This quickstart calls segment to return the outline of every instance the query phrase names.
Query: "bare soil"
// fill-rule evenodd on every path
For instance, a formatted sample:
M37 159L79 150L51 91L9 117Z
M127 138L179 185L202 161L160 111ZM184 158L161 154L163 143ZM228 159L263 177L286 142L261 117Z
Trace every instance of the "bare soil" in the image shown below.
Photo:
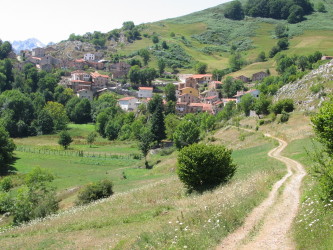
M306 173L301 164L287 157L281 156L281 153L289 143L278 138L266 134L264 135L275 139L279 142L279 146L271 150L268 154L269 156L285 163L287 168L287 174L273 186L268 198L252 211L243 225L224 239L217 249L296 249L289 232L293 221L297 213L300 201L300 189L302 180Z

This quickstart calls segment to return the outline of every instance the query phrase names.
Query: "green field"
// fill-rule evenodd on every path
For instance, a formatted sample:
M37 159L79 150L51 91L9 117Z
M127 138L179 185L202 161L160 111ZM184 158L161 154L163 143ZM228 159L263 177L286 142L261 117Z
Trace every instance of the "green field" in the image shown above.
M15 229L0 236L0 247L5 248L19 248L23 247L30 248L97 247L115 247L120 249L146 246L168 248L173 245L170 233L172 230L179 240L174 247L178 248L185 244L189 246L199 245L204 248L215 246L228 231L238 227L242 222L248 212L266 197L272 184L285 173L285 169L281 163L268 157L267 152L276 145L268 140L257 146L233 151L233 157L238 166L236 174L231 183L201 195L193 194L189 196L175 174L177 151L164 157L158 154L150 155L149 160L151 164L155 164L152 170L137 168L138 164L143 166L143 160L127 159L113 159L92 157L61 156L54 154L47 154L23 152L17 152L18 159L15 165L19 173L25 173L37 165L55 174L55 184L61 193L65 191L98 179L109 178L114 182L115 195L105 202L82 209L74 208L62 213L45 223L38 223L34 225ZM109 142L104 145L97 146L101 152L120 152L112 149L119 147L127 148L127 152L134 152L133 143L125 142ZM71 126L71 135L76 134L75 141L91 130L92 126L80 125ZM34 149L38 143L47 141L44 136L15 140ZM205 228L205 221L213 217L225 225L217 230ZM61 202L61 208L68 208L75 197L71 195L67 196L63 194L66 200ZM85 147L88 153L97 148L91 148L87 145L74 143L70 151ZM185 232L183 227L176 222L181 220L191 228L191 232ZM56 147L56 136L49 136L50 147ZM193 239L192 232L200 237ZM223 215L216 215L219 211L223 211ZM98 141L106 143L100 137ZM175 232L175 225L180 231ZM17 238L13 243L12 237ZM32 145L27 145L28 140ZM209 206L209 210L203 208Z

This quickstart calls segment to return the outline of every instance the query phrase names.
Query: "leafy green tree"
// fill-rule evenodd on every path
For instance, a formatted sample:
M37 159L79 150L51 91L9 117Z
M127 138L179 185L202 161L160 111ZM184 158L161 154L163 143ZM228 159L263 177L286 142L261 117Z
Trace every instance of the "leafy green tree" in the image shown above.
M232 71L236 71L240 70L243 65L245 65L245 61L241 55L240 53L236 53L232 55L229 60L229 65L232 70Z
M79 100L79 101L75 106L71 113L70 117L73 122L80 124L84 124L90 122L91 122L91 105L89 100L84 98L84 99Z
M123 28L122 26L123 30L130 30L134 29L135 26L133 21L125 21L127 22L123 22Z
M225 74L224 70L222 70L214 69L212 72L213 78L214 80L219 81L220 81Z
M92 145L95 141L97 136L96 132L90 132L87 137L87 142L91 148Z
M320 198L326 202L328 202L333 199L333 141L333 100L331 97L330 100L326 101L321 107L318 113L311 119L316 136L318 140L322 143L324 147L323 152L317 152L314 157L317 164L313 167L312 174L317 178L319 185L319 192Z
M164 73L166 66L165 60L161 59L159 59L158 62L158 68L159 74L161 77Z
M38 115L37 122L37 131L41 134L51 134L54 130L54 125L52 117L46 110L41 110Z
M179 178L185 185L189 191L197 191L201 192L205 190L213 188L230 180L236 171L236 166L233 162L231 155L232 151L227 149L223 146L208 145L202 144L193 144L180 150L177 160L177 173Z
M244 89L244 84L243 82L239 80L235 80L230 76L228 76L224 81L223 87L222 89L225 96L230 98L236 95L238 93L236 92Z
M217 120L223 121L221 120L227 121L232 117L235 112L236 106L235 102L231 101L233 102L228 102L224 107L217 115Z
M282 38L281 40L280 38L277 44L279 46L280 50L284 50L288 49L289 45L289 43L288 38Z
M176 99L176 86L172 83L168 83L165 87L164 92L165 90L165 97L167 101L176 101L177 97Z
M63 86L59 85L55 88L54 95L55 101L64 105L65 106L70 99L74 96L74 93L72 89L68 88L64 88Z
M112 119L109 119L105 126L105 135L109 140L113 140L117 139L118 136L121 128L122 126L121 122L119 118L120 117L116 117Z
M288 27L286 25L282 24L277 24L275 28L275 34L277 38L281 38L286 37L288 36L287 31L288 33Z
M302 21L304 16L304 12L302 8L298 5L293 5L290 9L289 13L290 13L287 19L288 23L294 24Z
M143 155L145 159L145 164L146 168L149 168L147 160L147 155L152 146L152 144L154 140L154 136L152 133L150 128L144 127L141 130L139 140L139 148Z
M52 102L47 102L43 110L45 110L51 116L54 123L54 129L57 130L62 130L66 128L69 121L68 117L66 113L65 107L62 104L55 102L50 101Z
M214 129L215 124L216 120L215 116L212 115L207 113L203 113L201 116L201 126L202 130L208 132Z
M271 107L271 111L276 114L281 114L283 111L288 112L292 112L294 109L294 103L293 99L282 99L272 105Z
M40 168L35 168L27 175L25 181L25 185L21 186L17 191L17 193L13 200L13 205L10 209L11 214L13 214L15 224L46 216L57 211L58 207L58 203L54 189L50 184L54 178L51 174L44 170Z
M306 67L307 69L309 65L308 58L305 56L300 56L297 61L297 65L300 70L301 68L301 71L305 71Z
M271 100L265 95L264 94L260 94L259 96L260 97L255 100L254 107L253 107L257 115L265 115L269 114L269 108L271 104Z
M166 135L166 136L169 140L173 140L173 135L176 129L180 122L180 121L177 115L170 113L165 118L165 123L166 131L165 129Z
M131 67L129 72L128 75L129 78L132 83L139 84L140 82L140 74L141 70L139 66L137 65Z
M263 51L259 53L256 61L261 62L267 61L266 60L266 56L265 51L264 53Z
M200 130L196 123L193 121L183 120L177 127L173 135L173 139L178 150L186 146L190 145L199 141L200 134Z
M162 41L162 48L166 50L169 48L169 47L166 41Z
M163 100L161 95L155 94L152 98L148 103L147 108L149 113L152 114L156 111L157 107L163 107Z
M150 54L148 50L146 49L141 49L139 52L139 54L142 58L145 66L146 65L147 65L150 59Z
M317 5L317 11L320 12L325 13L326 12L326 8L323 2L319 2Z
M230 19L237 20L243 20L245 16L244 13L242 5L240 1L232 1L225 7L224 14L225 17Z
M61 131L59 135L58 144L64 148L66 150L73 141L72 137L70 135L67 131L63 130L65 131Z
M10 134L10 136L14 137L18 137L27 136L29 133L28 129L31 125L34 118L34 108L31 99L27 96L18 90L8 90L0 94L0 122ZM27 129L22 129L24 127Z
M175 114L176 112L176 102L174 101L167 101L167 103L166 103L164 108L165 112L165 115L171 114Z
M9 134L4 128L5 127L0 126L0 160L1 172L5 170L4 167L6 168L7 167L11 164L14 159L14 153L13 153L16 147L12 139L10 139Z
M159 43L159 39L157 35L153 35L155 36L152 36L152 42L155 44Z
M195 71L199 74L206 74L207 69L208 65L206 63L198 62L195 64Z
M239 104L242 110L246 116L249 116L251 109L253 109L253 106L255 101L254 97L250 94L245 94L244 97L243 95Z
M279 52L281 51L279 47L280 46L273 46L270 51L269 53L269 57L272 58Z

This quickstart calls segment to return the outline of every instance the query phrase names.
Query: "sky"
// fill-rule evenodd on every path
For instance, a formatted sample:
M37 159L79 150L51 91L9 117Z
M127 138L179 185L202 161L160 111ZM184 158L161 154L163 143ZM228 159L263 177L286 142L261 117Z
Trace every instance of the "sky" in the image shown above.
M99 31L106 32L116 28L121 28L123 21L132 21L137 25L143 23L158 21L163 19L181 16L221 4L231 0L124 0L64 0L10 0L1 3L2 12L0 16L0 38L4 41L25 40L29 38L36 38L46 44L50 42L58 42L66 39L73 33L81 35L87 32Z

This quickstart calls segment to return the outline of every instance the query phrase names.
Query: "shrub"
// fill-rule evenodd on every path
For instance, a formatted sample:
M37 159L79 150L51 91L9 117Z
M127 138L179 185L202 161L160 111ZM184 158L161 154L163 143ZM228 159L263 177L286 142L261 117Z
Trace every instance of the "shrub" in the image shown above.
M113 185L111 181L109 180L102 180L102 181L90 184L89 184L79 193L78 198L76 202L77 205L81 205L86 204L99 199L106 198L112 195L113 194L113 190L112 189Z
M281 100L280 100L271 106L271 111L275 114L281 114L282 112L283 111L288 112L292 112L294 109L294 104L292 99L283 99Z
M8 192L13 186L12 180L11 177L7 176L8 177L5 177L1 180L0 185L0 189L5 192Z
M287 112L283 111L282 112L282 113L279 119L279 123L283 123L288 121L289 119L289 114Z
M72 141L73 141L70 135L67 131L63 131L59 134L59 138L58 143L60 145L66 150Z
M231 155L232 151L227 149L223 146L208 145L200 144L193 144L181 150L178 156L177 171L179 178L185 185L189 191L203 191L217 186L228 181L234 174L236 170L236 165L232 161Z
M312 85L310 88L310 89L313 94L317 94L318 93L324 89L324 86L321 84L315 84L317 85Z

